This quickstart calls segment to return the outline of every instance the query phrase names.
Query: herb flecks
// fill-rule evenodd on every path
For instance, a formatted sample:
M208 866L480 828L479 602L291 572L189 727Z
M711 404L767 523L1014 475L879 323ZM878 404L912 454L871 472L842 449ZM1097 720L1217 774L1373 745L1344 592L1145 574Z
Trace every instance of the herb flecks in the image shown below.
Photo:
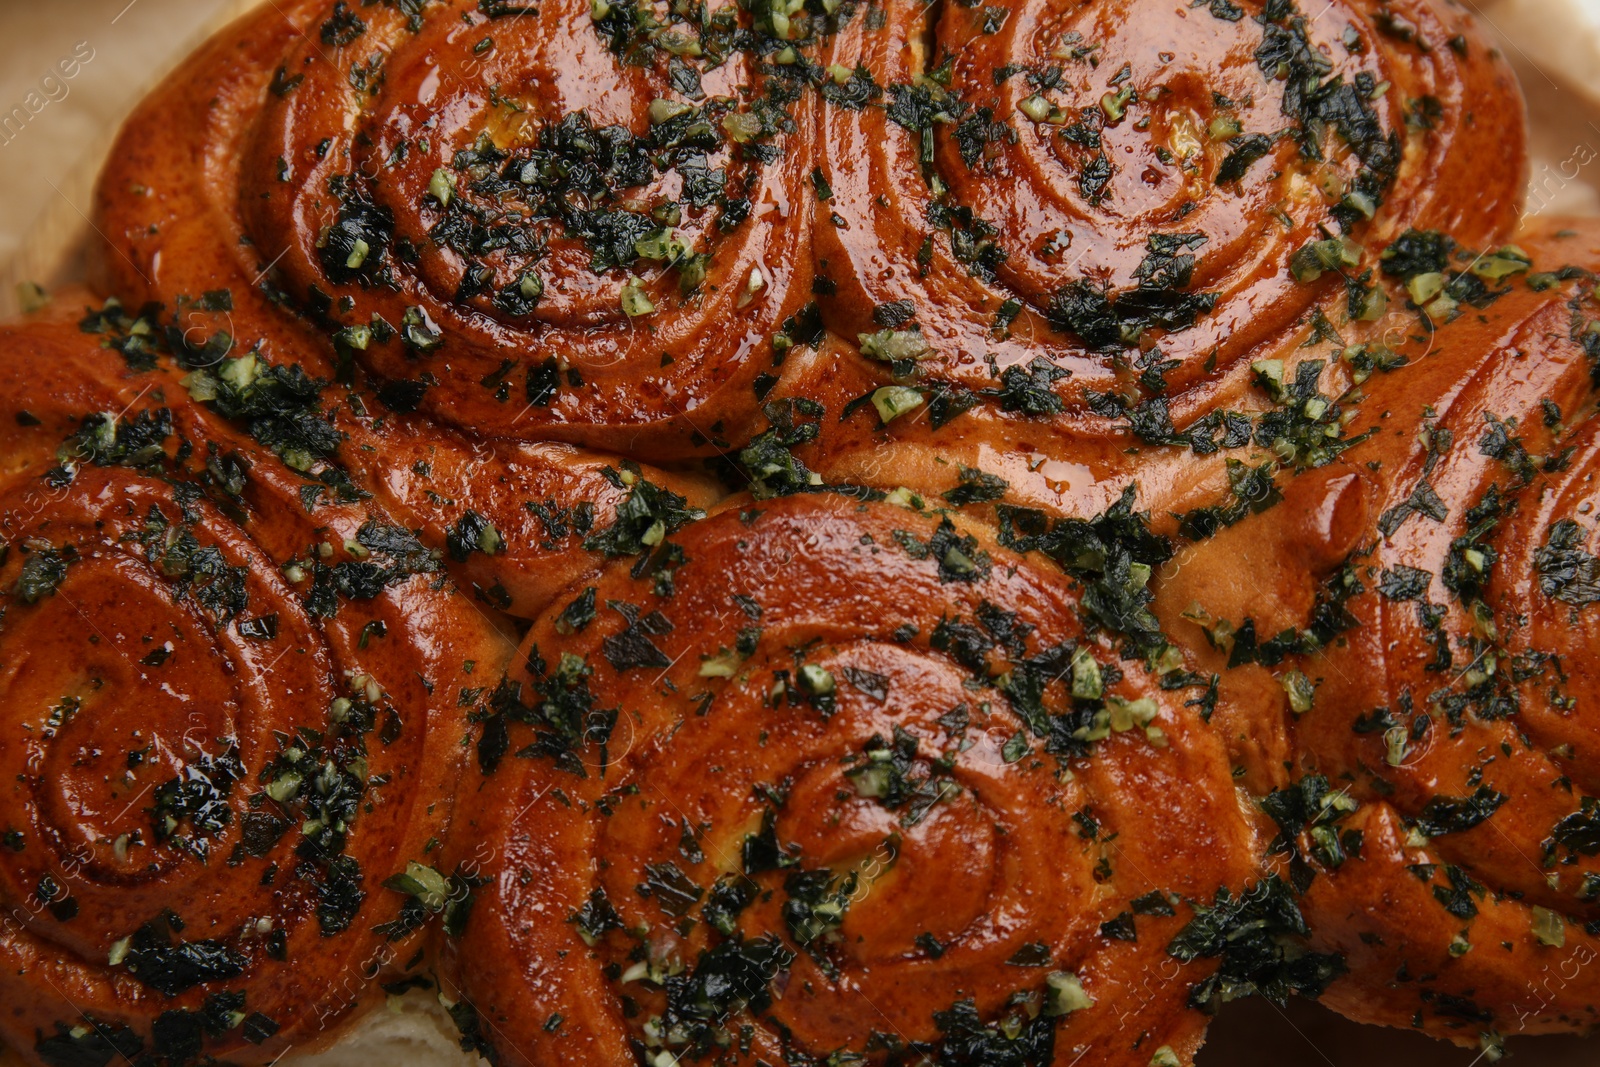
M1134 511L1137 489L1130 484L1117 502L1093 520L1061 519L1051 522L1041 511L1000 504L1001 543L1020 552L1041 551L1082 583L1084 612L1094 624L1123 638L1136 654L1149 656L1158 652L1168 644L1150 607L1154 598L1147 586L1154 569L1173 557L1173 547L1167 539L1149 530L1148 515Z
M1210 1012L1224 1001L1257 994L1283 1007L1292 993L1315 1000L1347 967L1338 955L1305 951L1303 944L1309 929L1287 883L1273 874L1235 896L1226 888L1219 889L1211 906L1195 905L1195 916L1170 943L1167 952L1183 962L1212 957L1222 960L1218 970L1191 990L1189 1005Z
M1051 298L1047 316L1056 327L1075 333L1090 347L1111 352L1138 346L1148 330L1158 329L1167 333L1184 331L1214 308L1219 294L1187 290L1194 271L1197 250L1207 241L1202 233L1155 234L1147 237L1147 254L1133 273L1139 284L1134 288L1115 293L1108 286L1080 280L1068 283Z

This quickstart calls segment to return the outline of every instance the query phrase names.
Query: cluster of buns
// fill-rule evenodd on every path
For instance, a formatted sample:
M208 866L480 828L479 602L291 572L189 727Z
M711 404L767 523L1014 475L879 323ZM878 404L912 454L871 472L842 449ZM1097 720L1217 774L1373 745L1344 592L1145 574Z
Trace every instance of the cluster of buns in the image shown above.
M1592 551L1600 451L1600 229L1521 224L1525 118L1514 77L1464 13L1443 0L939 0L282 0L221 33L139 106L116 142L97 194L93 289L0 330L0 1039L27 1062L59 1067L264 1063L322 1048L383 1050L381 1005L436 1000L464 1050L500 1065L1191 1065L1212 1014L1236 997L1315 998L1348 1016L1498 1052L1506 1035L1587 1030L1600 997L1600 724L1592 708L1600 560Z

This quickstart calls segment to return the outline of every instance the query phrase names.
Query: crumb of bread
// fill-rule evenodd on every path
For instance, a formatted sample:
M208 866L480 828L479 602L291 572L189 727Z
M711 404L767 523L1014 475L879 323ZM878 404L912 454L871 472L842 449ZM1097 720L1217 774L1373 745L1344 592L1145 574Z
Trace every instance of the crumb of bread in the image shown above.
M316 1052L299 1054L292 1050L278 1061L278 1067L376 1067L400 1063L408 1067L487 1067L487 1062L475 1053L461 1050L457 1029L433 992L415 990L393 997L349 1023L331 1044Z

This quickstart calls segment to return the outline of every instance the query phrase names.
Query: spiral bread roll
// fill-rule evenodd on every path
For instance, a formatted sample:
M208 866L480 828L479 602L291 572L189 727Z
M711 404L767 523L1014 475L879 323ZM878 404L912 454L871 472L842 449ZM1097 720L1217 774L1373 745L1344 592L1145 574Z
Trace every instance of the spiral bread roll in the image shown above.
M1047 571L932 515L818 496L729 506L675 539L687 560L672 572L673 595L664 601L654 580L616 566L529 632L505 710L479 744L490 779L473 797L459 846L487 883L457 951L463 985L503 1063L625 1062L631 1045L673 1058L718 1053L726 1063L834 1053L977 1057L981 1048L1062 1064L1092 1046L1104 1062L1146 1062L1160 1045L1187 1051L1197 1043L1201 1017L1180 1005L1215 962L1176 962L1164 947L1192 915L1188 905L1248 879L1253 832L1237 803L1222 751L1182 701L1117 669L1112 649L1085 635L1073 597ZM1180 809L1162 798L1205 782Z
M1527 233L1518 249L1548 272L1432 337L1416 365L1372 381L1352 430L1366 440L1286 490L1303 519L1265 532L1278 508L1241 523L1195 551L1163 593L1167 618L1180 611L1216 645L1209 659L1234 665L1221 691L1248 706L1291 704L1287 737L1247 749L1256 785L1300 868L1314 943L1340 954L1352 968L1323 1001L1359 1020L1416 1027L1466 1044L1490 1033L1563 1031L1591 1026L1596 990L1583 965L1596 955L1595 787L1585 756L1595 736L1584 710L1591 676L1593 564L1589 553L1594 413L1594 267L1600 264L1600 234L1585 228ZM1414 246L1417 268L1452 268L1435 236ZM1273 569L1265 584L1239 582L1240 571L1218 561L1242 556L1246 567Z
M586 534L603 529L634 491L616 478L622 459L550 441L494 441L439 425L417 411L433 377L417 368L400 381L370 380L349 365L364 332L325 327L292 312L272 270L285 256L250 237L240 207L244 157L260 100L271 97L277 55L313 31L317 4L302 4L292 11L268 8L212 42L146 100L126 124L99 185L97 230L109 236L96 262L100 283L127 303L121 327L155 331L152 346L175 356L179 369L204 369L247 356L326 386L317 400L329 410L341 439L334 457L311 456L307 474L320 475L332 457L437 549L451 546L451 557L496 608L528 615L587 566L580 548ZM640 478L700 508L717 495L705 479L634 465ZM497 356L495 365L473 376L473 390L506 398L519 381ZM488 531L494 552L469 553L458 548L462 537ZM161 313L144 314L150 302L165 306Z
M825 42L816 292L827 339L792 358L774 395L818 402L830 415L797 454L827 481L897 483L929 496L959 488L962 467L1004 477L1015 500L1063 516L1103 511L1134 477L1153 512L1193 510L1229 489L1225 460L1249 455L1252 419L1273 406L1251 368L1336 332L1347 346L1397 347L1405 335L1393 312L1410 298L1379 257L1408 228L1449 232L1465 247L1497 248L1515 229L1522 179L1520 96L1504 65L1460 14L1431 4L1309 13L1281 3L1267 8L1102 5L894 9L849 20ZM1334 398L1354 384L1350 368L1333 360L1319 391ZM1329 407L1323 425L1336 432L1341 412Z
M440 562L412 534L369 506L329 508L313 519L269 474L271 454L223 459L180 434L154 374L129 373L122 356L97 347L71 323L36 322L6 356L58 357L102 397L135 393L106 414L94 413L63 440L51 397L7 386L6 405L33 436L14 451L35 461L10 478L0 510L9 548L0 567L0 676L6 693L8 786L0 806L7 860L0 872L6 926L0 940L0 1034L49 1063L151 1057L177 1063L208 1055L270 1058L318 1034L417 963L429 933L427 908L383 887L398 856L423 856L447 834L469 712L456 695L477 670L497 675L510 649L482 610L442 578ZM260 486L248 497L218 476L223 470Z
M1599 312L1591 274L1529 310L1512 303L1484 327L1497 334L1485 358L1428 412L1398 397L1387 406L1415 428L1408 453L1390 446L1374 502L1384 539L1363 563L1374 590L1354 612L1365 640L1352 640L1346 663L1382 664L1382 699L1335 668L1326 685L1335 704L1361 716L1322 716L1302 742L1326 766L1360 767L1352 793L1362 797L1367 776L1394 789L1374 811L1357 813L1377 826L1373 864L1391 873L1384 895L1397 905L1380 917L1350 903L1374 898L1334 876L1308 907L1326 913L1325 938L1339 947L1376 929L1391 946L1405 930L1405 947L1349 949L1356 970L1393 971L1402 960L1418 973L1439 969L1404 1000L1376 1004L1360 993L1334 995L1329 1003L1358 1017L1388 1022L1404 1011L1443 1036L1490 1025L1503 1031L1561 1031L1592 1026L1597 992L1582 964L1596 956L1598 870L1592 824L1600 786L1588 766L1596 734L1584 711L1592 695L1594 643L1590 514L1593 510L1593 359L1588 325ZM1526 243L1541 263L1600 268L1600 235L1589 225L1578 234ZM1543 970L1556 980L1530 982Z
M1395 5L1336 4L1317 13L1288 4L1040 3L1012 7L888 4L849 21L827 45L837 79L854 70L823 110L822 147L829 196L818 205L817 244L824 320L876 359L907 362L947 388L995 391L1001 410L1028 416L1070 411L1064 423L1087 432L1148 397L1160 398L1180 427L1219 405L1249 375L1243 355L1289 331L1316 309L1338 320L1374 317L1373 254L1408 227L1446 230L1473 248L1501 239L1515 226L1522 184L1520 98L1509 71L1476 36L1463 15L1430 2Z
M197 80L216 90L211 147L229 146L239 159L218 159L202 193L252 239L250 260L273 266L285 296L381 377L418 388L420 409L461 427L494 436L693 454L737 438L756 417L751 383L772 364L774 334L810 299L809 219L802 209L811 121L796 88L760 74L739 40L751 30L725 12L703 24L676 15L660 26L625 6L592 21L588 5L433 5L424 16L409 6L338 8L313 0L258 15L251 30L169 84L169 94L193 107ZM128 265L150 261L161 240L125 223L107 231L132 246ZM123 136L137 145L170 113L154 98ZM123 173L137 174L137 147L103 185L116 224ZM254 76L234 73L242 57Z
M328 1043L383 992L437 995L467 1052L500 1064L1192 1064L1210 1015L1238 996L1316 997L1349 1016L1498 1050L1502 1033L1591 1029L1600 899L1600 785L1588 769L1590 656L1600 569L1590 551L1600 233L1553 224L1518 233L1524 136L1518 87L1464 13L1442 1L1030 2L982 6L776 0L744 5L299 0L266 6L214 40L136 109L97 191L94 292L0 331L0 660L12 785L0 804L0 1037L45 1067L259 1062Z

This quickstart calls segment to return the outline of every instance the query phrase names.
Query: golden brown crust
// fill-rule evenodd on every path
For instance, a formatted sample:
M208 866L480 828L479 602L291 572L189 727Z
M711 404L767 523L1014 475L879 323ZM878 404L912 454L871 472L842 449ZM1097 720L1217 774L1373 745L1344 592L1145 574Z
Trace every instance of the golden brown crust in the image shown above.
M1114 683L1112 649L1084 637L1074 597L1045 571L928 514L822 497L730 506L679 536L686 558L669 601L617 566L596 580L597 601L613 608L569 637L555 614L538 621L523 645L522 702L508 706L501 749L517 753L476 794L458 855L501 889L479 901L468 936L454 948L465 993L494 1030L496 1046L517 1063L622 1062L629 1044L678 1026L693 1044L715 1040L746 999L757 1030L749 1048L726 1063L867 1047L866 1034L933 1047L962 1029L944 1015L950 990L985 1022L1012 1016L1038 1054L1053 1044L1060 1063L1092 1047L1101 1063L1144 1063L1163 1044L1187 1053L1198 1044L1204 1017L1180 1008L1191 985L1215 965L1170 959L1165 945L1186 922L1173 905L1241 887L1249 876L1252 830L1238 803L1220 746L1182 701L1132 677ZM780 998L716 985L741 967L784 973ZM586 746L563 750L576 693L593 716ZM1083 712L1081 736L1038 728L1074 705ZM632 971L637 958L672 976L664 998ZM1009 685L1010 702L976 698L971 675ZM1101 678L1119 712L1097 724ZM1080 986L1093 1008L1051 990ZM581 779L558 769L576 757L589 768ZM1126 926L1126 940L1109 939L1102 924Z
M1352 969L1324 1001L1360 1020L1414 1026L1463 1043L1477 1042L1480 1030L1543 1032L1590 1028L1594 993L1575 962L1593 958L1595 855L1586 832L1594 786L1584 755L1593 740L1586 714L1592 633L1584 560L1592 476L1593 370L1583 342L1594 306L1592 274L1581 273L1543 293L1519 287L1479 314L1439 331L1419 363L1371 382L1351 431L1372 434L1304 485L1294 502L1307 524L1299 537L1283 538L1286 502L1227 531L1196 551L1162 593L1173 636L1236 631L1249 617L1261 637L1306 626L1334 582L1345 619L1336 642L1314 655L1234 670L1223 680L1223 703L1252 708L1288 703L1278 686L1289 670L1301 671L1316 693L1264 756L1248 756L1257 793L1320 775L1360 809L1327 821L1337 834L1358 833L1358 856L1320 864L1303 902L1316 942L1341 953ZM1586 225L1557 234L1551 225L1523 234L1522 249L1548 268L1600 266L1600 234ZM1301 554L1322 544L1336 549L1319 567ZM1227 647L1201 658L1218 665L1229 658ZM1543 989L1539 974L1560 970L1561 979Z
M1206 7L1149 3L1037 3L1014 8L893 3L848 23L831 41L829 56L847 68L860 63L887 92L879 107L822 109L824 171L832 197L818 204L818 268L838 289L819 301L829 325L848 338L876 331L896 302L910 300L898 329L920 330L928 373L968 388L985 388L1001 369L1043 358L1070 374L1050 384L1070 406L1064 421L1081 438L1114 428L1089 393L1142 397L1135 359L1157 345L1171 366L1162 391L1178 426L1236 399L1248 384L1250 357L1292 333L1315 308L1343 323L1347 278L1374 268L1375 253L1408 228L1445 230L1473 248L1503 240L1516 225L1525 173L1520 97L1510 72L1460 13L1428 0L1402 5L1335 4L1309 19L1284 8L1262 23L1257 5ZM1298 284L1286 268L1293 253L1332 234L1361 247L1349 267ZM1409 38L1379 28L1406 26Z
M809 226L803 210L810 125L808 98L794 117L748 90L753 77L742 51L708 73L691 99L709 105L703 116L650 117L651 102L671 94L666 53L641 66L614 59L581 5L542 5L542 14L489 20L472 4L456 3L466 22L436 10L419 26L404 9L363 10L355 23L334 25L326 4L314 0L258 13L170 81L129 121L99 198L115 252L104 265L124 283L164 268L156 259L192 251L209 265L221 255L258 275L269 266L288 299L322 319L323 333L372 325L376 315L400 332L363 347L357 359L386 379L430 381L419 405L436 418L491 436L568 441L660 455L696 454L745 435L757 417L751 383L771 362L773 335L810 299ZM242 253L176 217L197 207L252 243ZM174 213L158 234L149 229L151 210L121 192L131 182L151 185ZM749 122L777 161L767 164L721 132ZM657 224L640 212L683 197L684 208ZM655 229L664 233L652 258L637 258L633 246ZM601 235L615 218L631 220L626 235L576 239L574 231ZM580 172L597 146L606 146L600 173ZM183 146L177 158L142 146L158 139ZM196 121L169 137L174 109ZM632 267L627 271L596 269L599 255ZM596 194L598 181L625 192ZM171 272L156 291L174 292Z
M0 502L9 550L0 569L0 683L7 694L5 844L0 1030L15 1047L70 1059L83 1024L130 1057L149 1040L208 1041L217 1054L268 1058L311 1037L370 996L372 978L405 972L426 935L396 926L404 901L381 883L448 830L469 710L456 699L475 667L494 673L511 651L493 621L441 577L426 548L373 507L328 505L311 518L286 467L247 440L225 466L181 446L183 391L154 371L128 375L141 387L118 409L97 403L67 440L53 415L32 430L50 439ZM6 356L73 368L113 397L125 390L123 357L93 346L74 323L35 322L15 331ZM36 393L30 383L5 395L9 413L78 398ZM385 569L374 587L317 588L368 565ZM250 481L249 493L221 491L216 473L227 469Z
M316 1031L295 998L332 1018L390 974L437 963L466 1046L514 1063L847 1062L1181 1067L1193 1060L1208 1014L1238 995L1319 997L1349 1016L1493 1046L1496 1032L1588 1029L1593 982L1581 975L1529 1003L1528 975L1593 957L1600 841L1586 712L1600 565L1589 551L1600 232L1515 231L1524 164L1519 90L1463 12L1441 1L1286 3L761 4L749 7L294 1L251 16L210 44L130 119L98 192L99 285L118 299L0 331L0 482L10 554L0 558L0 675L18 728L0 742L21 849L0 871L0 899L26 913L0 934L0 1028L49 1067L76 1055L262 1061ZM331 790L360 756L366 806L336 843L365 878L336 880L325 819L284 782L283 748ZM248 816L281 812L284 833L230 865ZM123 654L125 628L175 645L149 664ZM288 932L283 962L256 943L258 909ZM234 778L219 808L166 783ZM167 690L150 683L193 646L211 651ZM280 645L295 655L255 687L248 668ZM68 1019L43 986L69 985L82 1006ZM150 752L108 773L138 729ZM160 803L111 810L142 783Z

